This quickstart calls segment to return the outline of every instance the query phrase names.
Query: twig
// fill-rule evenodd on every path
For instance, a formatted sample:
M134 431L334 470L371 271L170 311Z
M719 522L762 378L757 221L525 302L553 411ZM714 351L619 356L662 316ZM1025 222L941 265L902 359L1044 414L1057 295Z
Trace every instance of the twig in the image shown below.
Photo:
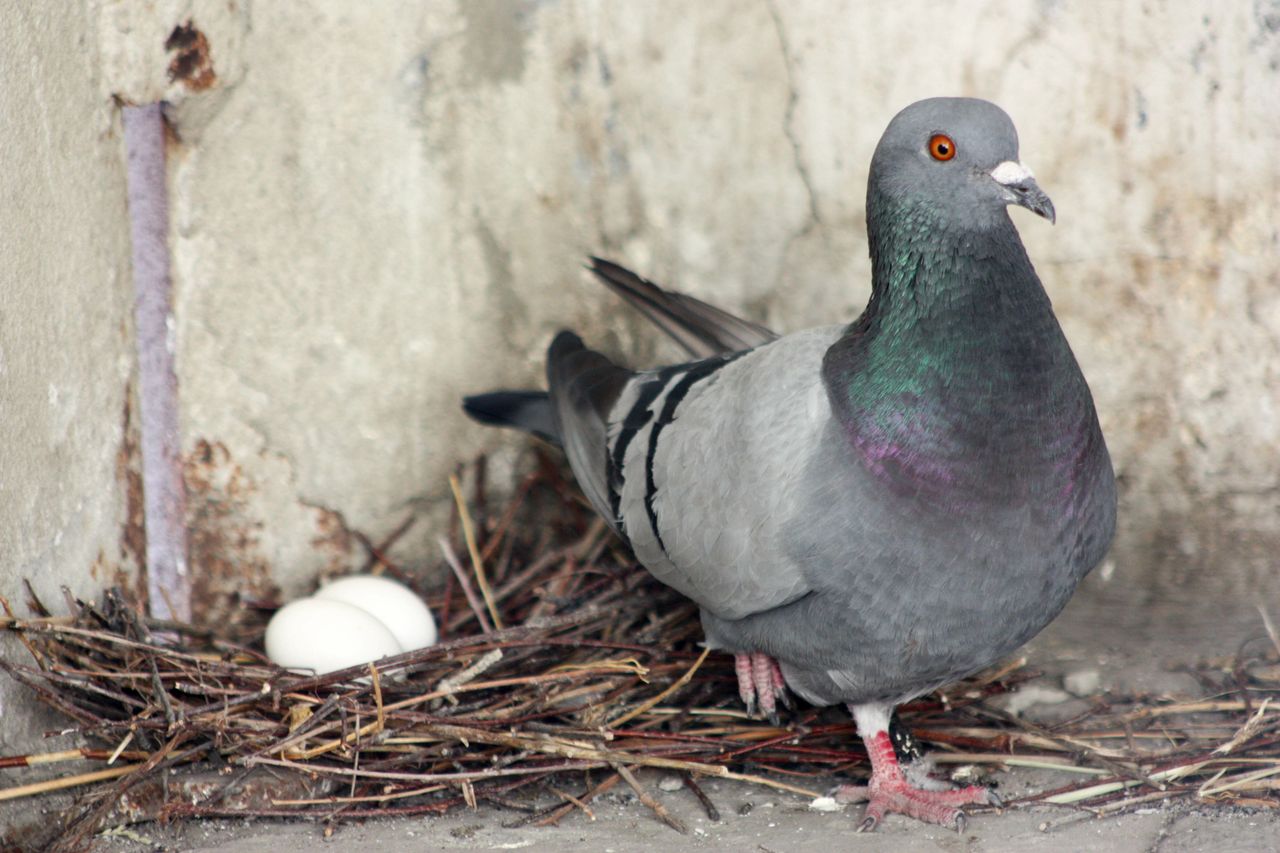
M652 810L659 819L673 829L682 834L688 834L688 828L684 823L674 816L660 803L651 796L641 785L629 768L622 764L616 763L612 767L632 789L642 803Z
M1140 784L1148 784L1158 788L1162 785L1154 776L1144 775L1138 768L1121 763L1108 754L1107 750L1083 742L1078 738L1071 738L1057 735L1031 722L999 710L982 706L981 713L1022 728L1040 737L1063 744L1088 756L1114 773Z
M457 701L452 694L460 687L471 682L501 660L503 656L503 649L497 648L486 653L469 666L456 674L441 679L436 686L436 692L443 693L445 698L456 704Z
M15 799L36 795L120 777L143 767L145 763L137 763L48 780L42 782L0 789L0 801Z
M615 787L622 780L620 774L614 773L579 798L587 804L597 797ZM536 826L547 826L557 822L573 808L568 805L559 807L550 815L536 822Z
M591 821L595 821L596 817L593 811L585 802L551 785L550 790L554 793L580 809L586 814Z
M641 703L631 710L623 714L609 723L610 727L617 728L652 708L687 684L706 659L711 649L705 647L701 654L685 674L663 691L651 698Z
M1262 604L1258 604L1257 609L1262 619L1265 631L1278 655L1280 655L1280 634L1277 630L1270 617L1269 613Z
M465 541L470 555L478 584L494 626L499 629L504 627L493 598L476 540L473 524L460 488L457 476L450 474L449 481L459 512Z
M684 772L682 776L684 783L699 801L707 815L708 819L714 822L718 822L722 819L717 807L716 807L697 783L693 773Z
M114 751L81 747L74 749L45 753L39 753L10 756L0 756L0 769L19 767L29 767L72 760L91 760L111 763L121 756L131 761L146 758L148 753L141 751ZM121 743L127 746L128 738Z
M441 548L447 563L453 572L464 595L484 634L492 634L494 630L493 626L486 615L484 608L476 597L465 571L447 539L440 535L437 540Z
M399 569L396 565L387 555L389 551L394 545L412 526L417 519L416 513L411 513L379 543L375 545L363 532L356 530L351 531L368 553L368 557L362 571L366 573L377 573L379 566L385 567L399 574Z
M1228 755L1250 740L1263 728L1264 718L1270 702L1269 696L1261 704L1257 710L1230 740L1213 750L1213 755Z
M334 796L308 799L273 799L269 802L274 806L335 805L349 803L379 802L416 797L446 789L449 785L441 784L436 784L411 789L365 796L343 797Z
M1086 775L1105 776L1112 772L1105 769L1077 765L1069 759L1050 756L1034 757L1013 756L1000 753L935 753L928 758L936 764L1000 764L1009 766L1051 770Z

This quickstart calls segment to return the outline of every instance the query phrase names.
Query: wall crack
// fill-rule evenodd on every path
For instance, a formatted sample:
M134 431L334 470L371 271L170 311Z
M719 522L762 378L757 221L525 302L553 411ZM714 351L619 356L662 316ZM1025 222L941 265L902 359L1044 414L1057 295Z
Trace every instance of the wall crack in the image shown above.
M809 220L799 232L792 238L792 242L822 223L815 190L808 168L804 161L799 140L794 131L794 118L799 99L794 68L794 58L784 24L775 0L765 0L765 5L774 24L785 71L788 90L788 98L784 113L783 132L792 150L794 167L804 187L808 203Z

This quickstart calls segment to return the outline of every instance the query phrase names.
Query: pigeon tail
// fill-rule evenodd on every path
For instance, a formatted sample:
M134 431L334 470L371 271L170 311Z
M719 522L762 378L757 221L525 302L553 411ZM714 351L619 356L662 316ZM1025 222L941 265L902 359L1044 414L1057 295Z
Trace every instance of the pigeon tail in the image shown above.
M778 335L767 328L735 316L689 295L666 290L626 268L607 260L592 256L588 268L601 282L648 318L696 360L754 348L776 339Z
M608 472L608 417L622 390L635 374L616 365L605 356L586 347L578 336L568 331L560 331L552 341L547 354L547 374L551 406L556 428L577 481L591 504L620 535L621 527L611 511L612 501Z
M475 421L487 425L518 429L557 446L562 443L556 426L549 396L545 391L496 391L464 397L462 405L464 412Z

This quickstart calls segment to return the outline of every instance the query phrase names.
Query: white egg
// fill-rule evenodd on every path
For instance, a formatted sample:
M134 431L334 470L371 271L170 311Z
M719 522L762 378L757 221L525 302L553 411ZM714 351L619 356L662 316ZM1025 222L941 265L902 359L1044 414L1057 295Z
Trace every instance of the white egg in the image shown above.
M406 651L433 645L437 639L437 629L433 616L424 602L406 586L385 577L366 575L356 575L340 578L324 586L314 595L318 599L341 601L361 608L383 623Z
M267 656L277 665L289 669L321 674L401 653L403 649L391 631L376 618L360 608L342 601L313 598L305 598L290 603L277 611L267 626L265 644Z

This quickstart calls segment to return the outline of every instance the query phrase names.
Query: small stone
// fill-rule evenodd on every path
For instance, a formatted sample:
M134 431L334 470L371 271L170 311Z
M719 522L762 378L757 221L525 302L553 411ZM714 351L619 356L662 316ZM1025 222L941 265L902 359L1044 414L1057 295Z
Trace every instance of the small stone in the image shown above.
M754 805L750 802L743 803L738 809L736 813L740 816L747 816L753 811Z
M1065 691L1054 688L1036 685L1030 685L1022 688L1016 692L1002 696L997 701L1007 713L1016 716L1020 716L1028 709L1036 705L1061 703L1070 699L1071 695Z
M1063 680L1063 686L1067 692L1077 697L1086 697L1095 695L1098 691L1101 683L1101 673L1096 669L1089 668L1074 671L1065 676Z
M662 778L658 784L658 788L665 792L672 792L680 790L685 785L679 776L669 775Z
M808 807L811 811L826 812L836 812L843 810L843 804L838 803L833 797L827 796L823 796L811 800Z

